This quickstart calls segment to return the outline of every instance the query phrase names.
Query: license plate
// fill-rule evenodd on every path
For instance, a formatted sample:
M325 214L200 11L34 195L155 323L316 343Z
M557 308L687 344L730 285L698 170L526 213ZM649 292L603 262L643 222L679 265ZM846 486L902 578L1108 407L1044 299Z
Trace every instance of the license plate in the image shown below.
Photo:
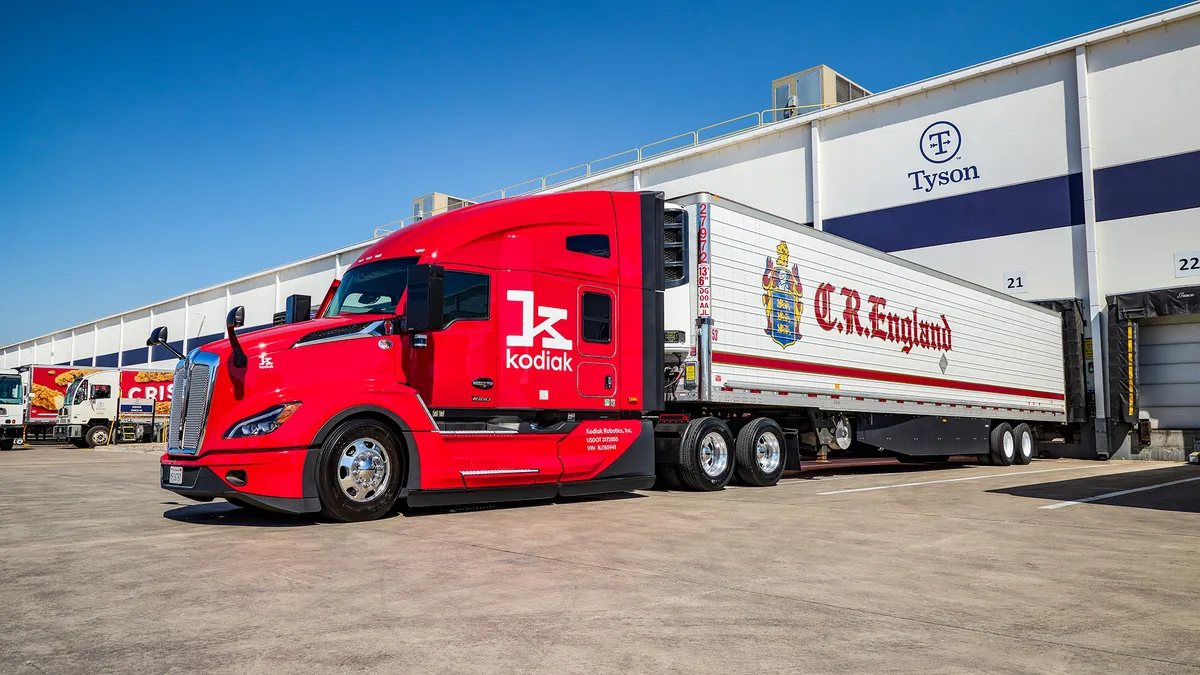
M168 484L181 485L183 481L183 473L182 466L170 466L169 471Z

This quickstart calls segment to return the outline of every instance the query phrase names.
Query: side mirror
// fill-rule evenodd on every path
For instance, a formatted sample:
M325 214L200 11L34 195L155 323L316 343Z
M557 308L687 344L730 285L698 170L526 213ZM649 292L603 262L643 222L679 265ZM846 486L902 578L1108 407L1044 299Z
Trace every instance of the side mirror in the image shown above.
M409 267L407 297L405 312L405 329L410 332L419 333L441 331L444 327L444 313L443 309L444 291L444 267L433 264L420 264Z
M245 310L244 306L237 306L230 310L226 318L226 326L227 330L242 327L245 321Z
M164 346L168 344L168 329L164 325L153 329L146 343L147 346L163 345Z
M185 359L184 355L168 343L168 329L163 325L152 330L152 332L146 343L147 346L152 348L156 346L160 346L165 348L180 359ZM150 361L155 360L151 353Z
M243 368L247 367L248 360L244 351L236 334L235 329L244 325L245 319L245 310L244 306L237 306L230 310L226 318L227 337L230 342L232 353L232 357L231 362L234 367Z
M307 295L293 294L286 299L285 308L285 324L291 324L309 320L311 317L311 297Z

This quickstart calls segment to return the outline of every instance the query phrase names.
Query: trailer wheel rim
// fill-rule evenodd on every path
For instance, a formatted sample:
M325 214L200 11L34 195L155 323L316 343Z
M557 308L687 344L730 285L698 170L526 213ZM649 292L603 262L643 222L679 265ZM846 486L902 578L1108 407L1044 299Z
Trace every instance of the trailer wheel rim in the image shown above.
M1031 458L1033 453L1032 444L1033 446L1031 433L1027 431L1023 431L1020 440L1020 449L1021 453L1024 458Z
M720 477L726 470L728 463L728 447L724 438L719 432L713 431L704 436L700 445L700 466L707 476L714 478Z
M1010 458L1014 457L1015 449L1015 445L1013 435L1011 432L1007 432L1003 435L1002 442L1002 450L1006 458Z
M772 474L778 469L782 458L781 446L778 437L774 433L767 431L759 435L756 441L756 461L761 471L767 474Z
M360 503L372 501L380 495L387 483L390 469L385 452L376 440L368 438L363 438L354 441L346 446L339 455L338 470L337 475L339 486L345 496L351 500Z

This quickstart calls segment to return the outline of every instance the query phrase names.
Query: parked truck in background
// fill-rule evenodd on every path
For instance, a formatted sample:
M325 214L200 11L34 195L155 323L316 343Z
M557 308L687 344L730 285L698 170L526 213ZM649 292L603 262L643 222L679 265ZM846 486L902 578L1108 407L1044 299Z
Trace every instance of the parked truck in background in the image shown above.
M15 444L23 439L25 406L24 389L20 371L8 369L0 369L0 450L4 451L11 450Z
M57 413L54 434L56 440L70 442L78 447L94 447L123 442L150 442L159 439L170 411L173 384L171 371L112 369L90 371L73 379L65 391Z
M190 351L174 371L181 404L172 408L160 478L162 487L199 501L216 498L290 513L317 512L344 521L375 519L403 500L413 506L547 498L639 489L656 483L697 490L719 490L732 480L754 486L773 486L804 445L811 450L861 446L915 461L967 453L998 464L1029 463L1039 440L1067 436L1061 319L1056 313L746 206L699 193L665 202L661 194L582 192L502 200L457 210L400 230L375 243L334 282L312 321L303 311L243 342L237 333L245 311L235 307L227 318L227 339ZM165 328L157 328L149 343L168 345Z

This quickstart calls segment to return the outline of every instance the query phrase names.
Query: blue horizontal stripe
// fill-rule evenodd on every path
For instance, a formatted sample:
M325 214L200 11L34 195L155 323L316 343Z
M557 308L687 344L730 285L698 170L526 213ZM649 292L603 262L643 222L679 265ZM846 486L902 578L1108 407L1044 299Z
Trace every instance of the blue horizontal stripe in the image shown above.
M1062 176L829 219L824 220L824 230L886 252L890 252L1084 224L1081 173Z
M116 352L97 356L94 361L95 367L118 367L118 355Z
M121 356L123 366L129 366L147 363L148 348L144 347L137 348L123 351Z
M1200 150L1176 155L1099 169L1094 172L1096 199L1096 217L1098 221L1112 220L1200 207Z
M79 366L92 367L93 362L92 358L87 358L85 359L78 359L73 361L72 364L74 366Z
M165 347L160 345L156 345L151 348L151 361L162 361L166 360L175 361L179 358ZM182 350L183 344L182 339L177 341L169 341L168 344L177 350Z

